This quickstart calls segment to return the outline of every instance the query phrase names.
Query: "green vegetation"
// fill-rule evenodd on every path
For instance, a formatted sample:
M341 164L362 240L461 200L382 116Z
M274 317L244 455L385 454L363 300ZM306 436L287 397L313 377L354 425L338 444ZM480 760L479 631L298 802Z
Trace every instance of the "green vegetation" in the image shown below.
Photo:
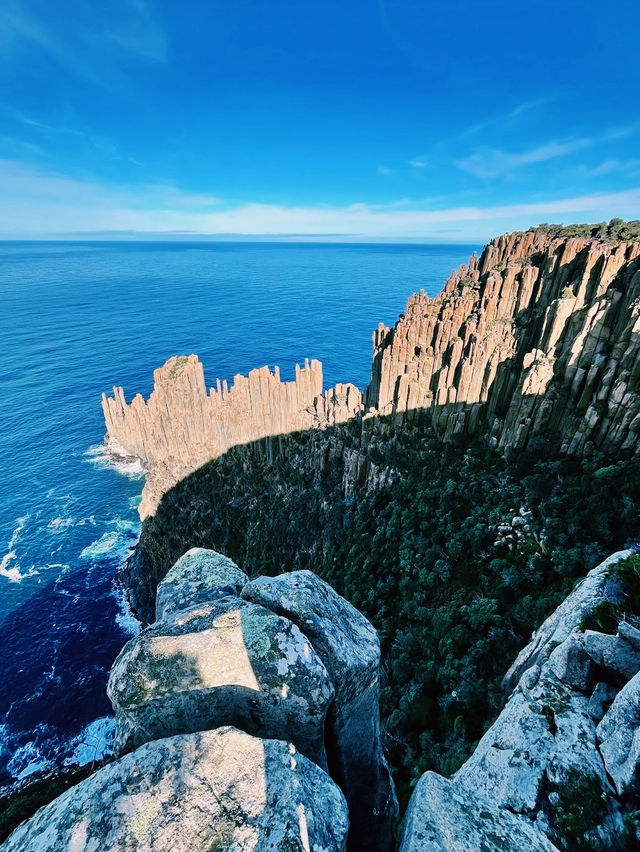
M619 218L612 218L609 223L603 222L596 224L577 224L566 226L544 223L530 229L546 233L558 238L579 237L593 238L614 244L640 240L640 220L633 220L626 222Z
M552 819L558 834L557 840L561 849L572 852L596 852L603 847L593 839L592 832L608 817L609 807L599 776L586 774L574 769L569 772L565 784L555 786L555 803L552 809Z
M22 822L30 817L41 807L47 804L66 790L90 775L98 767L94 764L74 769L62 770L54 775L39 779L26 784L21 790L0 797L0 844Z
M500 680L533 631L588 570L640 531L640 461L612 462L597 454L586 460L524 454L509 463L484 445L447 446L416 431L396 430L390 439L382 422L363 450L356 426L300 434L233 450L195 472L166 495L154 519L145 525L140 546L161 576L188 547L199 545L223 550L253 576L310 567L366 614L380 632L383 656L382 716L388 754L403 805L417 779L427 768L449 775L460 766L504 704ZM344 494L343 451L365 455L374 469L388 471L393 484L374 490L364 482Z

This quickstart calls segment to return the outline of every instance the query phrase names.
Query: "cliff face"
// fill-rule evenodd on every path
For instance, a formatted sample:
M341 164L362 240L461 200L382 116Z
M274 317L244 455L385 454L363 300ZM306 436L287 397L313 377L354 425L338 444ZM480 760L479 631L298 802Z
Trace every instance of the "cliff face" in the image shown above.
M554 442L562 452L582 454L591 446L610 453L637 452L640 417L640 243L622 243L614 247L601 241L578 238L561 239L533 231L498 237L486 246L479 261L475 256L449 278L442 293L435 298L414 294L393 330L380 326L374 335L374 356L371 383L365 394L366 407L380 414L396 414L399 423L415 419L417 410L428 414L438 436L486 434L494 445L507 450L525 447L537 437Z
M361 393L354 385L340 384L323 394L322 367L318 360L306 361L304 367L296 366L296 376L293 382L281 382L277 366L272 374L267 366L250 372L248 376L236 375L230 389L225 380L207 392L202 365L196 355L172 357L154 373L154 389L146 403L140 393L127 405L122 387L113 387L114 396L110 398L103 394L102 403L107 431L106 448L114 456L134 456L141 460L148 472L139 511L142 519L153 513L162 494L186 475L232 447L265 437L343 422L361 410Z
M640 423L640 242L624 242L614 246L598 239L554 237L547 232L533 231L498 237L452 275L439 296L414 295L392 330L380 325L375 334L371 381L363 396L353 384L338 385L323 394L321 363L315 360L297 368L294 382L281 382L277 366L272 374L267 366L235 377L230 389L225 381L207 391L202 366L195 355L172 358L154 374L154 390L147 402L138 394L128 406L122 388L114 388L114 397L102 396L109 452L138 457L149 471L139 511L143 519L153 514L163 493L189 473L234 446L285 433L334 425L367 414L362 421L363 444L376 432L375 416L390 415L395 425L421 424L447 440L455 436L486 436L491 444L507 452L544 442L563 452L582 455L594 448L613 454L637 454ZM345 488L363 475L364 460L358 455L345 459Z

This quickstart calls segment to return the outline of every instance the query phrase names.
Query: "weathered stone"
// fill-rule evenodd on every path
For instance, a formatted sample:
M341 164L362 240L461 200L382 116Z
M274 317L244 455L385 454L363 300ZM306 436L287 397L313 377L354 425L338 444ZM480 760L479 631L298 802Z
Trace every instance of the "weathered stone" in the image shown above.
M531 641L520 653L503 680L503 686L507 692L512 690L525 670L535 664L541 665L546 662L554 649L568 638L570 634L579 630L583 622L594 612L597 605L603 601L614 603L622 603L624 599L624 590L618 581L609 577L610 568L632 555L633 551L624 550L615 553L589 572L585 578L579 582L573 591L563 602L543 623L534 635Z
M570 769L597 776L606 790L610 787L596 745L596 727L589 713L589 699L561 683L554 675L549 662L543 670L537 683L530 689L524 688L522 682L512 695L498 718L481 739L473 754L454 776L456 781L474 794L518 813L536 815L543 787L547 782L562 783Z
M0 848L4 852L215 852L344 852L349 817L342 793L323 770L297 752L292 744L275 740L261 740L229 727L211 731L168 738L149 743L98 771L42 809L19 827Z
M232 724L251 734L289 740L304 754L326 769L324 726L327 710L334 696L334 689L325 667L309 641L292 622L265 608L237 598L228 597L217 601L196 605L144 630L125 646L112 667L108 685L108 693L116 714L116 753L130 750L152 739Z
M594 662L585 647L583 634L571 634L567 639L554 649L549 658L548 666L561 682L583 692L587 692L593 687L595 672Z
M394 822L397 815L397 804L389 770L383 755L379 727L379 674L380 648L376 631L363 615L312 572L304 570L280 575L274 578L262 577L247 584L241 596L292 620L309 638L324 663L335 686L336 694L328 719L330 769L332 776L343 789L348 801L352 828L349 844L351 850L388 850L391 846Z
M557 852L557 848L526 818L516 816L508 811L497 807L494 802L477 797L455 782L449 781L434 773L428 771L420 778L411 798L402 830L399 852L477 852Z
M600 681L594 688L588 704L588 712L592 719L597 723L602 719L606 711L617 694L618 690L609 684Z
M598 726L597 735L600 742L600 751L608 773L614 783L618 793L622 793L628 785L639 780L640 760L640 673L637 673L620 691Z
M189 473L232 447L266 437L341 422L355 415L362 407L361 393L354 385L341 384L323 394L322 364L317 360L305 361L304 367L296 366L295 382L281 382L278 367L272 374L267 366L249 372L248 376L236 375L230 388L225 381L207 391L202 365L196 355L171 357L164 366L154 371L154 388L147 402L139 394L127 405L122 387L113 387L113 398L103 394L102 405L107 431L104 447L115 457L125 454L140 459L148 472L138 513L142 519L154 514L159 500L166 491Z
M586 629L582 637L583 647L595 663L610 674L613 679L621 686L628 682L640 669L640 651L636 650L629 642L619 636L613 636Z
M158 586L156 600L156 619L161 620L176 612L198 603L209 601L231 594L239 594L248 579L246 574L229 558L212 550L201 548L192 548L178 560Z
M635 649L640 651L640 630L627 621L623 619L618 626L618 636L625 640Z

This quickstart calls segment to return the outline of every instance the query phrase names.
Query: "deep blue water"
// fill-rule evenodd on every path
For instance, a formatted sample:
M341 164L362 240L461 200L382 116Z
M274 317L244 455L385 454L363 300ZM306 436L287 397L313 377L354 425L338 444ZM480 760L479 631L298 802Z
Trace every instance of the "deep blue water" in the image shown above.
M137 630L116 581L118 569L139 534L136 507L142 485L140 473L117 471L105 461L100 448L104 431L99 396L114 384L123 385L128 401L136 391L149 395L153 370L173 354L197 353L203 362L208 385L264 364L280 364L283 378L292 378L294 364L309 356L323 360L326 388L338 381L351 381L363 388L369 377L372 332L380 320L392 325L411 293L423 287L431 296L439 291L452 268L467 260L475 246L227 243L48 243L0 242L0 679L0 785L52 763L79 758L85 760L108 745L112 725L105 690L109 667L123 644Z

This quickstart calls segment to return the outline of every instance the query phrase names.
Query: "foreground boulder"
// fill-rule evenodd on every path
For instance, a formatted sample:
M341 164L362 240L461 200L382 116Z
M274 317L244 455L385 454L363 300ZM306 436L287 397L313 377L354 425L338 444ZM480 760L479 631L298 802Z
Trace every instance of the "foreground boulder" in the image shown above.
M201 548L192 548L177 561L158 585L156 599L156 620L162 620L176 612L183 610L197 603L202 603L230 595L237 595L248 580L247 575L229 558L212 550Z
M154 739L232 724L251 734L289 740L304 754L323 768L327 766L324 745L324 724L328 708L334 696L334 689L325 667L310 642L292 622L265 608L237 598L227 597L217 601L195 605L147 628L125 646L112 667L108 685L108 693L116 714L116 753L122 753Z
M426 772L416 786L406 814L399 852L469 852L475 850L486 852L558 852L557 848L529 822L487 801L479 801L462 786L431 772Z
M600 750L608 773L616 787L617 793L622 794L633 785L637 785L640 778L640 672L632 678L618 694L597 728L597 734L600 741Z
M503 686L505 692L511 692L524 672L535 665L541 666L547 661L554 649L579 629L583 622L595 612L597 607L602 603L621 604L624 599L624 593L621 583L610 574L610 569L632 555L634 551L624 550L615 553L589 572L557 609L547 618L535 633L530 643L522 650L505 676Z
M230 727L212 731L169 738L149 743L102 769L46 806L12 833L0 849L7 852L205 852L344 852L349 822L343 795L327 774L286 742L258 739Z
M312 572L305 570L280 575L274 578L261 577L245 585L242 597L266 607L294 622L310 640L326 667L336 690L335 698L329 711L327 737L329 742L330 772L346 794L352 827L349 844L351 850L389 850L392 844L394 823L398 808L388 767L383 755L379 722L379 678L380 648L376 631L363 615Z

